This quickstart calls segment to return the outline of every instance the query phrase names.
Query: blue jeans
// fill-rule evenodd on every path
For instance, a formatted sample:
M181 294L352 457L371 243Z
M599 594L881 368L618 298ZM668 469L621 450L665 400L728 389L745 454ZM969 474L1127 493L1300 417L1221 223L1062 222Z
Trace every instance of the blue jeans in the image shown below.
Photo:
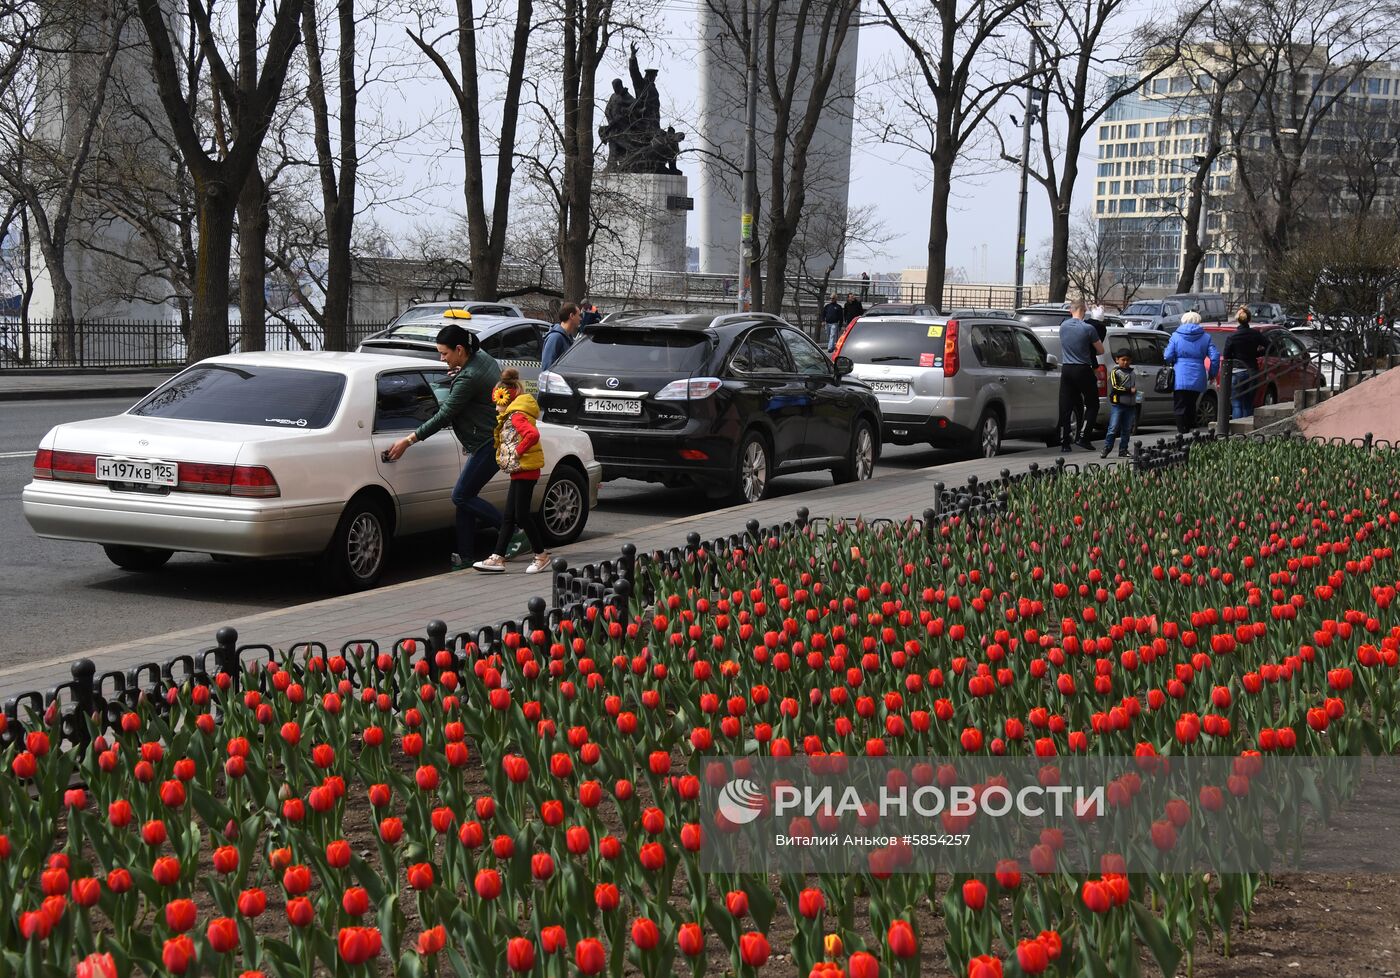
M1115 442L1115 438L1121 435L1120 452L1126 454L1128 449L1129 441L1133 429L1136 406L1132 404L1112 404L1110 408L1110 415L1104 445L1104 452L1111 450Z
M478 495L499 470L496 459L494 442L489 441L469 455L454 487L451 498L456 510L457 553L464 560L471 560L474 553L476 522L479 518L493 527L500 527L503 516L496 507Z
M825 343L827 352L830 353L834 351L836 343L840 330L840 323L829 322L825 324Z
M1247 370L1233 370L1232 375L1232 418L1236 419L1249 417L1253 416L1255 394L1252 371ZM1245 391L1244 396L1239 396L1239 391Z

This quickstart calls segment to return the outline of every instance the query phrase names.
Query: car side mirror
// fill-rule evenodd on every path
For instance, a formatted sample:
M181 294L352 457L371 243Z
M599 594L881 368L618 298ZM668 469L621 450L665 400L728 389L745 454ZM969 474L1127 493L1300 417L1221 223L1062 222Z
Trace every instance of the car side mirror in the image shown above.
M1060 363L1059 358L1054 355L1047 355L1044 369L1048 371L1060 368Z
M854 368L854 363L849 357L843 356L837 356L834 361L835 372L837 377L843 377L853 372Z

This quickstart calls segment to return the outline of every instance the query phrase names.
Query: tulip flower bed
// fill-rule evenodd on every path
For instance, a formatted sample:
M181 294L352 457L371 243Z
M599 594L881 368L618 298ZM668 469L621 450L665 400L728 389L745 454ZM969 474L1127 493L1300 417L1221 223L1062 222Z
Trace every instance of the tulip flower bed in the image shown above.
M637 592L656 595L652 606L509 636L494 649L350 648L337 655L283 656L244 674L170 690L166 704L144 703L79 754L39 722L3 758L0 803L0 973L31 975L437 975L719 975L878 976L1119 975L1176 971L1200 940L1238 928L1262 885L1260 876L1123 875L1111 859L1092 875L1056 870L1053 839L983 875L801 876L701 873L700 789L709 757L739 754L1107 754L1392 753L1398 742L1394 545L1400 533L1400 473L1391 454L1282 441L1203 445L1187 466L1143 475L1122 471L1038 479L1014 487L1005 510L932 526L831 524L676 566L650 564ZM1172 806L1152 829L1163 838L1223 799L1200 797Z

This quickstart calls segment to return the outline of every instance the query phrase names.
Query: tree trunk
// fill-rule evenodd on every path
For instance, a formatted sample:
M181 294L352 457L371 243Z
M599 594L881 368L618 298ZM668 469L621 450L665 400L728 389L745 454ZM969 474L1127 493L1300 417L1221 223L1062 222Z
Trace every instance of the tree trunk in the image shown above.
M240 352L260 351L266 349L266 243L269 226L268 197L267 188L259 170L255 165L244 185L238 203L240 339Z
M44 241L41 235L40 250L49 274L53 298L52 324L54 343L51 356L58 365L81 366L78 355L72 285L66 270L66 248L63 243L56 241Z
M197 190L198 240L193 288L193 310L191 316L188 361L192 363L210 357L227 354L229 350L228 308L229 302L229 272L234 222L237 200L227 194L222 184L216 182Z
M350 349L348 330L350 319L350 290L352 274L351 247L351 222L346 214L349 209L342 200L329 216L326 282L326 291L323 314L324 349L341 351Z
M1177 293L1186 293L1192 291L1192 286L1204 254L1204 250L1200 242L1200 225L1202 217L1204 189L1204 177L1200 171L1193 180L1192 192L1189 199L1187 212L1184 218L1182 232L1185 238L1185 248L1176 289Z
M1048 301L1053 304L1065 301L1069 288L1068 257L1070 229L1070 218L1068 202L1062 195L1058 201L1054 201L1051 212L1052 224L1052 236L1048 286L1049 290Z
M924 301L942 311L946 270L948 227L948 208L951 195L952 173L952 162L940 158L941 154L935 153L933 163L933 189L931 207L928 246L928 263Z

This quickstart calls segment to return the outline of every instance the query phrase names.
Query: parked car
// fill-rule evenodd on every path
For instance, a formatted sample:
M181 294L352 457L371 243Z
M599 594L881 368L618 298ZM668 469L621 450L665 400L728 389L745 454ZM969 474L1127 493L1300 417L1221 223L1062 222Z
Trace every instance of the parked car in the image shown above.
M1256 325L1269 324L1285 324L1289 317L1282 305L1278 303L1266 302L1249 302L1243 304L1249 310L1252 322Z
M1265 324L1256 328L1266 337L1267 346L1260 358L1260 378L1255 393L1255 406L1293 401L1295 391L1320 386L1323 377L1315 360L1301 341L1287 327L1277 324ZM1236 328L1234 324L1209 324L1204 327L1206 334L1222 355L1226 341ZM1198 422L1203 425L1213 424L1217 416L1217 397L1203 395L1198 408ZM1215 390L1214 385L1208 395Z
M1123 311L1122 316L1127 325L1163 330L1170 332L1179 327L1182 314L1193 311L1199 313L1204 323L1216 323L1225 321L1228 311L1225 297L1217 293L1181 293L1168 296L1160 300L1140 300L1132 303Z
M896 316L925 315L938 315L935 306L918 303L881 302L870 307L862 315L863 317L874 318Z
M958 318L938 315L857 319L842 337L835 353L854 363L853 377L866 383L880 400L883 440L898 444L926 443L983 457L995 457L1005 436L1051 437L1058 419L1059 361L1048 353L1030 328L1003 317Z
M630 478L676 485L691 484L747 502L763 498L774 475L830 468L837 483L870 479L879 448L879 403L867 387L848 378L851 362L831 359L807 337L778 317L757 312L714 317L692 315L651 317L615 326L602 324L580 338L550 371L540 373L540 399L545 419L576 427L590 436L605 479Z
M1062 322L1069 316L1068 303L1044 303L1019 308L1015 310L1015 318L1020 322L1033 328L1050 327L1057 329Z
M385 326L385 331L413 322L434 321L441 318L444 312L451 310L467 311L473 316L511 317L523 318L524 313L511 302L465 299L415 303Z
M315 557L328 583L344 591L372 587L381 576L394 537L452 527L456 515L450 495L465 458L450 431L431 438L390 464L382 452L437 411L437 390L430 382L446 377L446 367L410 357L312 352L241 354L211 358L189 367L121 415L58 425L42 437L22 502L25 518L40 537L100 543L113 563L128 570L157 570L176 551L207 552L218 557ZM551 548L573 541L584 529L602 474L587 437L573 429L541 425L546 464L533 498ZM508 475L500 474L483 491L483 497L501 506L509 489Z
M668 309L647 307L649 308L628 309L612 312L603 316L601 322L616 325L620 323L658 315L670 315L673 311Z
M402 317L385 330L366 338L357 348L357 352L419 357L437 362L439 355L435 340L438 331L447 323L456 323L476 334L481 342L481 348L504 366L516 366L528 390L533 390L540 369L543 338L552 325L548 322L511 315L476 313L467 318L445 316L445 308L435 316L425 316L406 321Z
M1108 376L1118 354L1125 351L1131 356L1140 398L1136 423L1138 427L1173 423L1172 394L1156 392L1155 385L1157 374L1166 368L1164 353L1170 338L1169 334L1156 330L1128 326L1109 328L1104 343L1105 351L1095 368L1100 403L1095 430L1106 430L1111 408L1108 401ZM1037 337L1048 351L1059 358L1061 351L1058 328L1035 330Z
M1362 369L1376 357L1400 353L1400 336L1392 332L1371 331L1366 334L1345 330L1332 329L1313 324L1289 329L1291 335L1303 344L1312 360L1318 367L1326 384L1333 387L1339 386L1343 375L1350 370Z

